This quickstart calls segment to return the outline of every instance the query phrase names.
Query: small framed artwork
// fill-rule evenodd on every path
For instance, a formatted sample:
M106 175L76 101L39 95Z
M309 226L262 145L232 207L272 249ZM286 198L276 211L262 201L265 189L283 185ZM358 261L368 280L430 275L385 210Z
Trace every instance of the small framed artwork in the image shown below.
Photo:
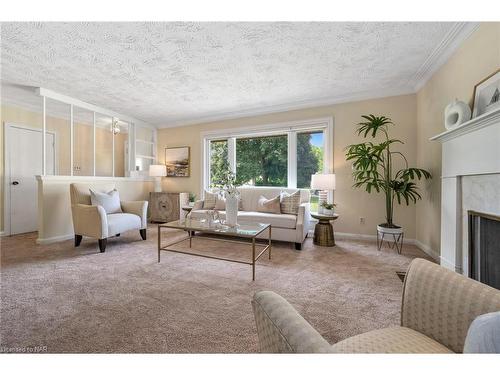
M500 108L500 69L484 79L476 85L474 89L473 102L473 118Z
M185 146L183 147L171 147L165 149L165 161L167 172L167 177L190 177L190 147Z

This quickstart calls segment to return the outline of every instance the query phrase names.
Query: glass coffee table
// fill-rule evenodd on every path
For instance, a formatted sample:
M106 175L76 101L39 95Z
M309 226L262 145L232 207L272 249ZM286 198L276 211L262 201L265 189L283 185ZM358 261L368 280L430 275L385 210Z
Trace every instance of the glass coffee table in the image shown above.
M251 265L252 267L252 280L255 280L255 265L257 260L267 251L270 260L272 247L271 234L271 225L259 223L245 224L240 224L235 227L231 227L218 223L211 224L210 226L206 220L182 219L158 225L158 264L160 260L161 251L165 251L197 256ZM221 257L178 249L171 247L185 241L189 241L189 248L192 248L193 239L200 239L224 242L245 243L251 245L251 261L247 261ZM162 228L180 229L186 231L189 236L162 246L161 233ZM268 244L256 243L256 237L267 230L268 232ZM195 231L207 234L221 235L221 237L202 237L194 236ZM255 247L262 247L262 249L257 255ZM228 237L233 239L226 239Z

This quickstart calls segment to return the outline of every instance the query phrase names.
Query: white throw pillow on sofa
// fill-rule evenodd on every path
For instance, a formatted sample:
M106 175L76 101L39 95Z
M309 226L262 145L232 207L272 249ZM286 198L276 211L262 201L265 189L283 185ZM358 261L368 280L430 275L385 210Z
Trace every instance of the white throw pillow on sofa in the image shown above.
M284 191L281 194L281 213L286 214L290 214L297 215L299 209L301 196L300 195L301 193L299 189L298 191L292 194L290 194Z
M279 195L274 198L270 199L265 198L264 196L260 196L258 203L258 209L257 207L258 212L269 213L279 214L281 213L280 202L280 197Z
M95 206L102 206L108 215L109 214L118 213L122 213L121 205L120 201L119 192L115 189L107 193L100 192L96 192L89 188L91 199L91 204Z
M213 193L205 190L204 194L203 209L210 209L210 210L215 208L218 197L218 195L217 193Z
M223 197L219 196L216 201L214 209L217 210L221 211L225 211L226 207L226 199Z

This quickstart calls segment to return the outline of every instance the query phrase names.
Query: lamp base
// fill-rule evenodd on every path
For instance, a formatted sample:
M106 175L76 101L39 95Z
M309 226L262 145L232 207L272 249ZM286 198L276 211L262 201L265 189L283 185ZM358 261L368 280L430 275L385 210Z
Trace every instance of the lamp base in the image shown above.
M324 210L322 205L324 201L326 204L328 200L328 192L325 190L320 190L319 193L318 208L318 212L319 214L323 214Z

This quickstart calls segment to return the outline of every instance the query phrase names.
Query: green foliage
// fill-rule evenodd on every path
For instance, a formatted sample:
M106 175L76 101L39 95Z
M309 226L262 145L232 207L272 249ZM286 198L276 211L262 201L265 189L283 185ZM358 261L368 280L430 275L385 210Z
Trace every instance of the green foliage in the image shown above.
M210 151L211 159L211 166L210 170L211 176L211 187L222 185L224 180L226 171L229 169L228 152L227 140L222 140L220 141L213 141L210 143L211 147Z
M219 187L223 192L224 190L227 199L228 196L239 196L239 193L237 189L236 177L235 173L233 173L229 168L224 171L223 170L222 177L220 182L221 183L215 186Z
M286 135L236 139L236 154L237 166L236 185L252 184L258 186L287 186L288 152L288 140ZM311 145L311 133L298 133L297 138L297 187L302 188L309 188L311 175L323 169L323 148ZM227 140L212 141L210 150L211 158L211 187L222 186L226 178L226 174L229 169Z
M378 117L370 114L361 116L365 121L358 123L357 134L365 138L369 136L374 139L381 134L384 139L381 143L365 142L347 146L346 159L353 162L353 169L354 187L359 188L364 187L367 193L384 191L386 202L386 218L388 226L393 226L393 210L395 199L400 205L403 201L408 205L421 199L415 180L432 178L431 174L424 169L409 167L407 160L402 152L390 150L394 144L404 144L399 139L389 139L388 125L394 125L390 118L382 116ZM394 156L401 158L406 166L394 172Z
M315 146L311 144L311 133L299 133L297 136L297 188L310 188L311 176L317 172L323 170L323 153L322 148Z
M328 203L326 201L322 202L321 206L326 209L329 210L330 210L337 206L336 205L335 203Z
M287 136L278 136L236 139L237 185L249 184L257 186L287 186L287 159L288 154L287 147L288 146Z

